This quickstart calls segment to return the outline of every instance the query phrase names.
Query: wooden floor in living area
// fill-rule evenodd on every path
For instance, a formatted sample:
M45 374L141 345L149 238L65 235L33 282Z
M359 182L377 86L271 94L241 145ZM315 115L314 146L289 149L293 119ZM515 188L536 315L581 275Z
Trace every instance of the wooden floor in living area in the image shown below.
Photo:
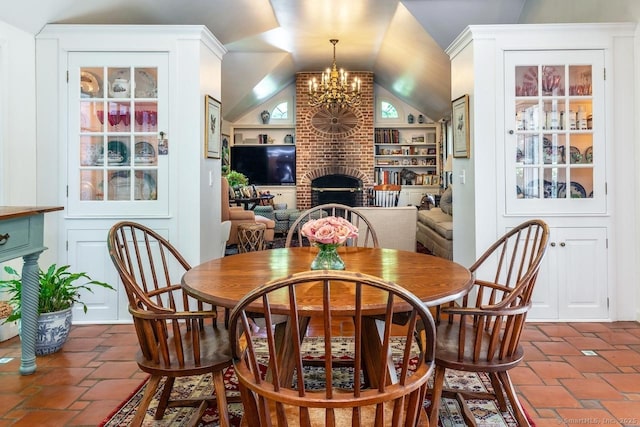
M525 361L512 372L512 377L525 408L539 427L552 426L607 425L640 426L640 324L636 322L615 322L611 323L530 323L526 326L522 341L525 348ZM0 358L12 359L0 365L0 426L96 426L139 386L146 376L138 370L132 358L138 348L132 325L73 326L71 337L60 353L37 358L37 372L28 376L19 375L20 342L17 337L0 343ZM350 327L349 321L335 322L336 333Z

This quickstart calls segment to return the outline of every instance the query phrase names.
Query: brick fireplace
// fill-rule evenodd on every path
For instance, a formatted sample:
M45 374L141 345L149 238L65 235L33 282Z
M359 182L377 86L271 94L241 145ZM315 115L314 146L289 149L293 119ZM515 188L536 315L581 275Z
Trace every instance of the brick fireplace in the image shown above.
M297 208L302 210L310 208L312 204L312 180L330 175L351 177L362 185L361 194L355 202L356 205L364 205L363 194L373 186L374 170L373 156L374 124L373 73L361 72L350 72L350 75L361 79L361 105L348 110L328 109L321 107L312 107L308 105L308 80L320 73L316 73L297 73L296 78L296 177Z

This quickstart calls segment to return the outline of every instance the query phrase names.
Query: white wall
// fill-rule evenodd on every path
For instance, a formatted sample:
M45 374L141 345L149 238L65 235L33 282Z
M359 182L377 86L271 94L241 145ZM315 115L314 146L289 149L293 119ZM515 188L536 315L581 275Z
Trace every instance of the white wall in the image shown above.
M2 166L0 174L0 205L33 205L36 200L36 122L35 55L35 37L0 21L0 165Z

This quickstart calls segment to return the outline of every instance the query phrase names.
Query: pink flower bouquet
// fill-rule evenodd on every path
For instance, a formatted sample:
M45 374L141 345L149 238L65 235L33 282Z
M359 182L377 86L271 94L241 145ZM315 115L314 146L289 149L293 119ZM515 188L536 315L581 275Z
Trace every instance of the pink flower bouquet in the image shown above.
M318 219L309 221L302 226L301 233L312 243L319 245L342 245L350 238L358 237L358 229L345 218L332 216L329 216Z

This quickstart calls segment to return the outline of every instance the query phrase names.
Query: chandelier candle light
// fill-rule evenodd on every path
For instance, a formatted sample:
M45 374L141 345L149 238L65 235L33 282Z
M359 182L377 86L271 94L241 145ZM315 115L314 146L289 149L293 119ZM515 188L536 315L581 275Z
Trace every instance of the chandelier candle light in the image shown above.
M342 107L359 105L360 101L360 94L361 80L356 76L349 85L348 78L348 73L342 69L338 70L336 63L336 49L337 39L331 39L330 41L333 45L333 60L332 67L327 69L322 75L319 83L315 77L309 80L309 105L314 106L319 106L323 105L328 108L337 106Z
M319 251L316 257L311 264L311 270L345 270L345 265L337 251L338 247L344 244L347 240L358 236L358 229L345 218L332 216L326 217L306 222L301 229L301 233L314 245L318 247Z

